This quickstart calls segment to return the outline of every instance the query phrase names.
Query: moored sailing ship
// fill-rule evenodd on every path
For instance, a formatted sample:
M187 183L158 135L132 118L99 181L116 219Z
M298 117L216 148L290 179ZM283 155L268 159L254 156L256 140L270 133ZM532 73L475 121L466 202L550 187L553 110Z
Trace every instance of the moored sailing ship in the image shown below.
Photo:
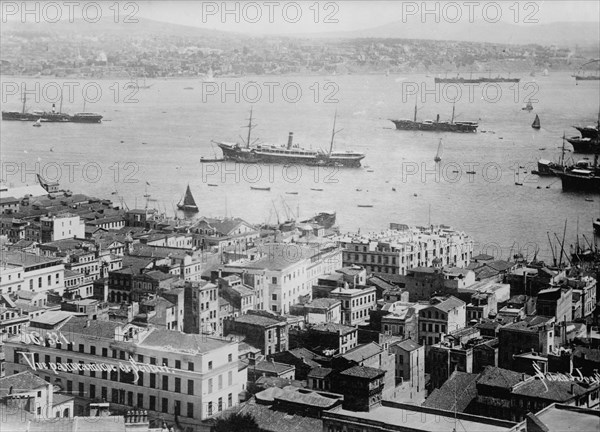
M244 146L237 143L215 142L223 152L224 159L244 163L268 163L292 165L290 164L318 166L329 166L360 167L361 161L365 157L364 153L352 151L341 152L333 150L335 133L340 132L335 130L336 119L337 115L334 119L333 129L329 151L307 149L293 144L293 132L289 133L287 146L260 145L253 145L251 142L251 131L254 127L252 123L252 111L251 109L248 130L248 134L246 142Z
M567 138L567 140L573 147L575 153L581 153L592 154L600 152L600 111L599 113L597 126L588 126L584 127L578 126L572 126L580 132L581 136Z
M454 83L458 84L475 83L520 83L520 78L503 77L499 76L495 77L491 77L491 71L488 77L472 78L472 73L469 79L457 76L448 78L448 77L441 78L435 77L434 80L435 83Z
M561 179L563 191L580 191L584 192L600 193L600 166L598 166L598 154L596 154L592 165L589 160L581 160L571 167L564 168L561 170L552 170Z
M326 229L330 229L335 225L336 221L336 211L322 211L311 218L306 220L301 221L301 223L313 223L322 226Z

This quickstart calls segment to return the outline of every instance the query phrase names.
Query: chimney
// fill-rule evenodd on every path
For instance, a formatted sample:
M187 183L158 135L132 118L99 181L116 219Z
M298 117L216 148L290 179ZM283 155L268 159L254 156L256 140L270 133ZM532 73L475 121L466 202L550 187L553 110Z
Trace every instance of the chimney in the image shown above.
M291 149L293 141L293 132L289 132L287 148L290 149Z

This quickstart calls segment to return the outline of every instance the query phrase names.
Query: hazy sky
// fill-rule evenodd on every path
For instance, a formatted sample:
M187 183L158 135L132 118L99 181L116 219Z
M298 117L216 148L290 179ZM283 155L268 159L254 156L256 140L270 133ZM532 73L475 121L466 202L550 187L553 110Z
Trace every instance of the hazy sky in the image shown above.
M139 6L139 16L167 22L224 30L258 34L297 33L307 33L337 31L349 31L369 28L398 21L412 23L425 21L434 23L436 19L467 25L471 20L493 24L497 20L523 25L546 24L559 21L600 21L600 2L596 0L582 1L467 1L439 1L435 2L409 1L300 1L295 2L266 0L253 2L239 1L230 2L214 1L191 2L187 1L136 2Z

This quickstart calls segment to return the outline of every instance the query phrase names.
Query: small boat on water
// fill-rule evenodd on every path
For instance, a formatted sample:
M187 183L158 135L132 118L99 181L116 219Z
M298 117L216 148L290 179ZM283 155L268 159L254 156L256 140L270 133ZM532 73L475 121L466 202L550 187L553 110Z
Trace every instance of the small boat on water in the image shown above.
M437 163L438 163L441 161L442 147L442 139L440 138L436 155L433 160Z
M466 171L466 174L470 174L473 175L477 173L474 171Z
M536 114L534 121L532 124L532 128L535 129L539 130L540 128L540 120L538 115Z
M178 209L187 212L193 212L195 213L199 211L198 207L193 197L189 184L188 184L185 195L182 201L177 204Z
M293 195L298 195L298 192L285 192L286 194Z
M321 188L311 188L311 190L316 191L323 191L323 189Z
M223 158L219 158L207 159L203 157L200 158L200 163L204 163L219 162L223 162L226 160Z
M366 204L358 204L357 207L364 208L372 208L373 206L374 205Z
M531 101L528 101L525 107L522 108L522 110L528 111L532 111L534 109L532 104Z
M250 189L252 190L269 191L272 189L269 187L261 187L251 186Z
M40 127L42 126L41 122L41 118L39 119L35 122L33 124L34 127Z
M209 187L218 187L218 184L208 184Z

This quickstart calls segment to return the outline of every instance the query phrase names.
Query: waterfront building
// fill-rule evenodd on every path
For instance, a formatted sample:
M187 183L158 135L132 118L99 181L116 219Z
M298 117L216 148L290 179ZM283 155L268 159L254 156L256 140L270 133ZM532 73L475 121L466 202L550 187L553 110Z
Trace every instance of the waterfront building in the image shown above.
M415 267L433 267L435 258L439 258L441 266L451 266L464 268L469 265L473 250L473 240L463 232L456 231L449 227L443 226L425 228L421 227L413 228L392 225L398 229L390 229L386 231L364 235L346 235L336 238L344 249L343 260L343 266L355 265L364 267L368 272L381 275L390 274L406 275L409 270Z
M56 215L43 217L40 218L41 230L41 243L45 243L70 238L85 238L85 223L81 220L79 216L67 213L64 213Z

